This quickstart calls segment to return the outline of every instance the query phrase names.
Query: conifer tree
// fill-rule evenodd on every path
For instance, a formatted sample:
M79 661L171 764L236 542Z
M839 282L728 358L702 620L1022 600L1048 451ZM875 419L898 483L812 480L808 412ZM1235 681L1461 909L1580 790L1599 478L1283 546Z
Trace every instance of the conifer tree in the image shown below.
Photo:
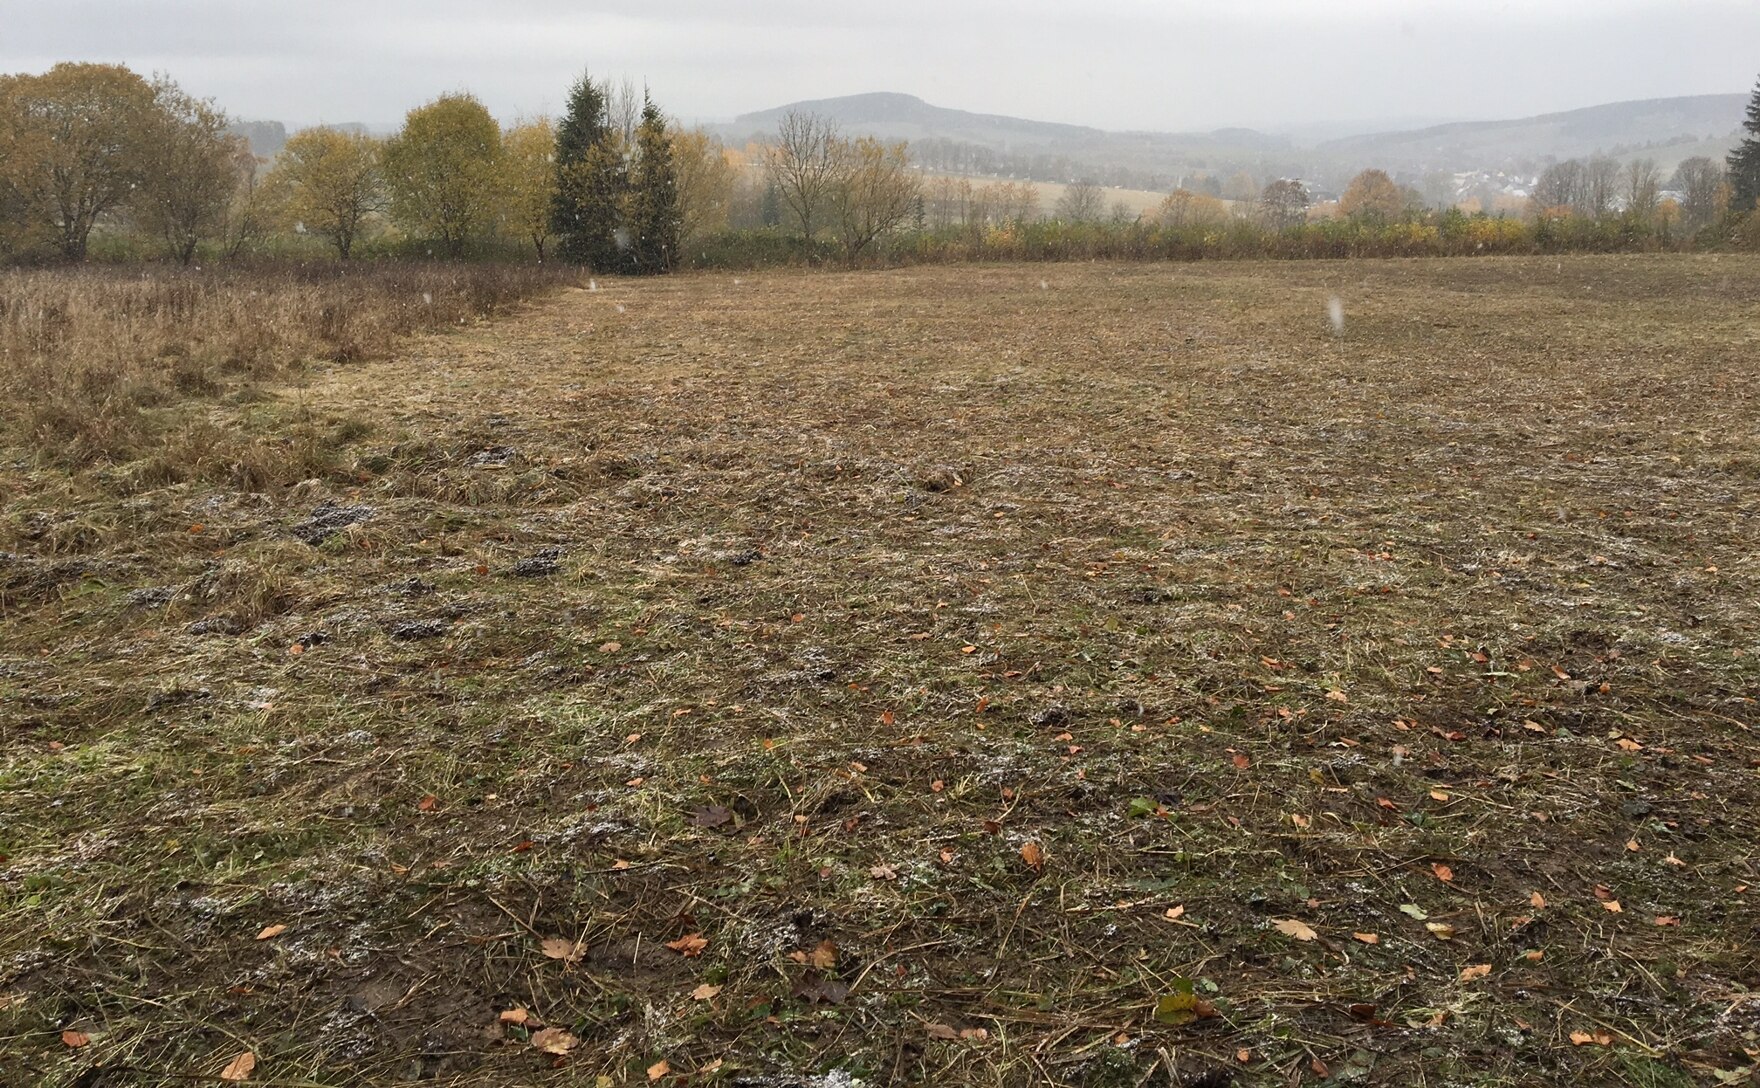
M567 111L557 129L555 164L557 175L551 227L559 240L559 255L566 261L585 265L597 272L616 272L623 262L619 240L619 210L626 186L623 150L609 123L606 90L584 73L571 89Z
M670 271L677 263L682 222L676 165L670 136L664 117L652 101L645 98L637 136L637 154L632 172L627 220L630 270L640 274L660 274Z
M1760 203L1760 83L1758 83L1748 106L1743 127L1748 134L1728 158L1729 178L1733 190L1731 208L1744 213L1754 212Z

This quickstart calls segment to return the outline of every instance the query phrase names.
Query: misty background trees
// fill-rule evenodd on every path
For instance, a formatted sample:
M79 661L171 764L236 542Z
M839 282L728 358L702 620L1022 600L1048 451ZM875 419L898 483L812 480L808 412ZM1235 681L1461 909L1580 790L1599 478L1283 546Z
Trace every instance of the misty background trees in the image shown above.
M1760 87L1749 104L1744 139L1725 161L1698 154L1665 171L1631 150L1536 164L1533 176L1496 178L1362 169L1336 194L1321 181L1222 162L1188 173L1160 195L1127 190L1088 175L1058 185L1006 173L1020 163L929 137L915 145L844 132L831 117L789 110L739 147L671 120L635 82L580 78L570 90L564 115L500 122L468 92L449 93L411 109L396 132L376 138L357 126L307 128L289 135L278 123L240 123L163 75L149 79L116 65L60 64L41 74L0 76L0 260L158 257L178 263L259 255L401 256L562 260L602 273L654 274L688 265L1071 256L1334 255L1381 252L1502 252L1760 244Z

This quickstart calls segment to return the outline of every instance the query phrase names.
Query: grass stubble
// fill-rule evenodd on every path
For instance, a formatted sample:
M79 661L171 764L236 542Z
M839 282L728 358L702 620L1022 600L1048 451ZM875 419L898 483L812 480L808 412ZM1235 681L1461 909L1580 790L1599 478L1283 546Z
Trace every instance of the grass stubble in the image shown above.
M117 438L59 442L41 398L13 401L0 503L0 1083L189 1084L250 1050L258 1084L781 1083L838 1069L874 1084L1389 1084L1726 1084L1752 1076L1760 1021L1755 948L1760 441L1755 399L1760 259L1674 256L1291 264L1018 266L674 278L559 288L505 318L253 371L216 354L180 387L174 360L131 371L144 389ZM1188 985L1200 1016L1152 1012Z

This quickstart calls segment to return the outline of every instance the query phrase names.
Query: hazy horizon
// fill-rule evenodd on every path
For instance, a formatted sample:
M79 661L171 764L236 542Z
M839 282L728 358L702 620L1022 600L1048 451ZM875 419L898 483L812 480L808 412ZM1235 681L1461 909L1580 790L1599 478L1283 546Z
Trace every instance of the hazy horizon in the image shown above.
M470 90L501 118L557 112L579 71L646 82L661 106L679 117L714 122L792 102L876 91L905 92L946 107L1121 130L1169 131L1513 118L1626 100L1747 91L1760 71L1760 5L1723 0L1534 0L1528 4L1354 0L1317 11L1297 0L1243 0L1224 12L1187 1L1097 0L1078 11L1044 0L976 0L957 6L905 0L884 11L831 9L802 0L756 0L734 12L702 0L660 0L634 15L546 0L508 0L491 11L455 0L386 3L368 12L321 0L294 9L216 0L180 0L146 6L114 0L27 0L16 5L0 48L0 71L39 71L60 60L122 62L140 71L162 71L243 119L395 125L409 108L447 91Z

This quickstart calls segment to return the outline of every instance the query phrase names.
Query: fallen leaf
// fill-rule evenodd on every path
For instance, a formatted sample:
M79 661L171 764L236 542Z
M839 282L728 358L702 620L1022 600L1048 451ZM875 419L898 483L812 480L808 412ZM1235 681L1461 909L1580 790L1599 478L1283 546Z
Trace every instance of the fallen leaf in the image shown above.
M894 867L882 864L871 867L870 874L873 879L885 881L896 880L898 875Z
M1035 872L1042 872L1045 861L1045 854L1041 845L1035 840L1028 840L1020 849L1020 855L1027 866Z
M1462 969L1459 976L1461 981L1468 982L1487 977L1491 972L1492 968L1491 964L1478 964L1468 966Z
M91 1038L85 1033L72 1029L62 1031L60 1038L63 1045L71 1049L75 1049L87 1046Z
M696 957L701 955L708 945L708 941L699 933L692 933L681 937L675 941L667 942L666 947L679 952L686 957Z
M1445 923L1427 922L1426 929L1440 940L1451 940L1455 934L1454 927Z
M957 1032L951 1027L943 1024L931 1022L925 1026L926 1033L931 1038L947 1041L956 1041L959 1037Z
M608 654L613 654L621 651L623 647L621 643L616 641L607 641L599 647L600 652Z
M252 1052L247 1050L239 1053L227 1064L220 1074L221 1081L240 1082L247 1080L257 1064L256 1058Z
M1249 1049L1241 1048L1236 1051L1236 1058L1238 1062L1245 1064L1251 1062L1251 1053Z
M961 1029L959 1033L959 1039L967 1041L982 1042L988 1040L989 1036L988 1029L981 1028L969 1028Z
M1185 909L1184 904L1169 908L1164 912L1164 917L1169 920L1179 920L1185 913Z
M287 931L288 927L284 924L273 924L263 928L257 934L255 939L259 941L268 940L278 936Z
M1431 790L1429 796L1434 800L1440 802L1446 802L1450 800L1451 795L1445 791L1441 790Z
M1659 915L1654 918L1654 924L1658 927L1678 927L1680 924L1680 918L1676 916L1663 916Z
M1438 879L1446 883L1452 882L1454 875L1452 869L1447 865L1440 863L1433 863L1432 868L1433 872Z
M835 966L838 960L838 949L834 942L828 939L820 942L808 956L808 961L812 966L822 969L829 969Z
M532 1017L528 1010L523 1007L514 1007L500 1012L498 1019L500 1023L522 1026L532 1022Z
M1273 919L1272 924L1275 929L1296 940L1306 942L1317 939L1317 932L1306 924L1298 920L1292 919Z
M1428 918L1427 912L1417 905L1410 903L1405 904L1401 904L1398 909L1403 913L1417 920L1422 921Z
M1611 899L1602 901L1601 906L1606 910L1613 913L1623 913L1623 908L1620 902L1616 899Z
M730 809L724 806L714 805L693 812L692 819L695 826L706 828L717 828L733 822L734 816Z
M430 794L420 799L417 806L420 811L427 812L433 811L437 805L437 796Z
M1329 1067L1320 1059L1317 1057L1311 1059L1309 1067L1316 1076L1322 1079L1326 1079L1329 1075Z
M1212 1004L1196 995L1193 979L1176 977L1173 981L1174 992L1158 998L1151 1016L1158 1023L1180 1026L1216 1016L1217 1012Z
M1536 891L1530 895L1530 904L1537 909L1544 909L1548 903L1540 892Z
M1244 770L1250 768L1250 761L1249 757L1242 753L1237 753L1232 756L1232 763L1238 769Z
M1291 819L1293 825L1299 829L1308 829L1311 825L1311 818L1305 815L1299 814L1292 814Z
M698 1001L705 1001L713 999L722 991L723 987L721 986L704 983L692 990L690 994L691 998Z
M647 1068L646 1072L650 1082L658 1081L670 1073L671 1069L668 1061L662 1059Z
M1572 1031L1569 1036L1571 1043L1579 1046L1592 1044L1603 1046L1612 1045L1612 1036L1604 1032Z
M533 1034L530 1039L531 1044L541 1052L563 1056L580 1045L580 1039L567 1030L553 1027L543 1029Z
M583 956L584 948L583 943L558 936L544 939L540 945L540 950L545 957L571 964L579 962Z
M1336 689L1327 692L1325 696L1326 700L1342 703L1348 703L1349 699L1345 692Z
M1378 934L1370 932L1354 932L1353 937L1360 942L1371 945L1375 945L1379 943L1380 939Z

